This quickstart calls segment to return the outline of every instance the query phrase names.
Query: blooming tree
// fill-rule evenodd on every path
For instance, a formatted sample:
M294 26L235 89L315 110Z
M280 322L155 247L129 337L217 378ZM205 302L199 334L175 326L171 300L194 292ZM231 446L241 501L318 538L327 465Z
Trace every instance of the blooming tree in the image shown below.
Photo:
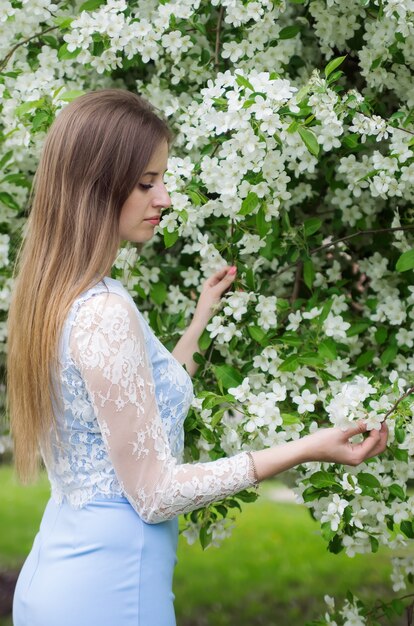
M414 574L407 550L414 535L413 498L406 486L414 477L414 402L410 396L414 367L414 232L414 78L414 0L212 0L110 0L64 1L53 4L48 0L0 0L0 229L0 308L5 319L12 282L12 267L24 221L29 191L44 135L60 108L84 91L115 86L140 92L162 111L176 134L166 182L173 202L152 242L139 253L132 247L121 250L113 274L122 280L167 346L172 347L194 311L197 293L206 277L226 263L238 266L238 279L200 339L199 373L195 381L196 397L186 423L187 459L214 459L244 449L253 450L295 439L330 423L345 428L361 417L375 430L385 418L391 432L387 452L355 469L332 464L307 463L298 468L295 487L298 499L310 508L332 553L344 550L350 556L388 546L396 549L393 590L403 590ZM216 543L229 532L232 509L256 495L246 492L188 515L187 538ZM351 596L339 610L328 597L328 611L320 624L365 624L368 608ZM3 357L6 349L5 321L0 321L0 341Z

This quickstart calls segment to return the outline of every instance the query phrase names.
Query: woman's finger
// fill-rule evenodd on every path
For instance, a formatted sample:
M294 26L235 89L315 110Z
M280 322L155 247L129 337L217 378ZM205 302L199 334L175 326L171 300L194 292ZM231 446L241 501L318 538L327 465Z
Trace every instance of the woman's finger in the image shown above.
M214 287L221 293L229 287L234 280L236 275L236 267L229 267L224 273L221 278L222 279L217 280L215 284L211 284L212 287Z
M348 429L343 433L344 437L344 439L349 439L354 436L364 433L367 429L367 425L365 421L361 420L357 422Z
M377 454L377 450L381 441L381 436L378 430L370 430L368 436L363 442L356 444L352 444L353 451L359 459L359 463Z
M206 282L207 286L213 287L217 285L224 279L230 275L233 279L236 273L236 269L235 266L226 266L215 272Z

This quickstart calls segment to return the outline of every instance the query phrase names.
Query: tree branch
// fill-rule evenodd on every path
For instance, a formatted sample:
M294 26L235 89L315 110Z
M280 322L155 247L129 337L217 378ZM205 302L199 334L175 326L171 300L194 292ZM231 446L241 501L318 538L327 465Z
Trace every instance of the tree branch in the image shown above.
M389 411L385 414L384 419L384 420L387 419L392 412L394 412L402 400L409 396L410 394L414 393L414 386L410 388L395 402L395 403Z
M313 249L309 251L309 256L310 256L320 251L334 246L345 241L353 239L353 238L367 234L376 234L399 231L409 231L414 230L414 224L413 226L397 227L393 228L371 229L366 230L357 232L343 237ZM275 278L292 268L297 266L299 260L283 268L275 274Z
M20 47L32 40L42 36L46 33L59 28L58 26L54 26L48 28L17 43L7 54L0 62L0 72L2 72L6 66L8 62L16 50Z
M293 304L298 297L299 294L301 277L302 277L303 263L302 261L298 261L297 264L294 285L293 290L290 299L291 304Z
M221 27L224 11L224 6L221 6L220 8L216 30L215 54L215 62L214 64L217 69L219 66L219 61L220 39L220 35Z
M337 244L365 234L377 234L389 232L401 231L410 230L414 230L414 225L412 226L399 227L391 228L373 229L369 229L364 231L359 231L350 235L348 235L332 242L318 247L310 251L310 254L313 254L319 251L330 247Z

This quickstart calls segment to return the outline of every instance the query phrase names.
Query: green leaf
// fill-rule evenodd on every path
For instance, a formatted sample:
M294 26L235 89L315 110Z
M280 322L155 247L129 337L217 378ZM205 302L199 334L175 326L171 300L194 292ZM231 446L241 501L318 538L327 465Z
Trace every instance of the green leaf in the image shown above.
M414 537L414 530L412 522L408 521L402 521L400 524L400 528L401 530L408 538L413 539Z
M295 333L288 331L286 331L280 338L280 343L295 346L302 346L303 342L302 338L300 337Z
M251 503L252 502L256 501L258 497L258 493L256 491L248 490L245 489L237 493L237 497L243 502Z
M342 64L346 57L346 54L345 56L339 57L335 59L334 59L327 64L324 71L325 75L327 79L331 73L338 67Z
M398 352L398 346L395 344L390 344L384 351L381 356L380 358L381 362L383 365L387 365L391 363L395 358Z
M226 407L223 407L215 411L213 416L211 420L211 424L212 428L214 428L218 425L222 418L226 410L227 410Z
M304 261L303 266L303 273L305 285L310 289L312 289L313 284L315 277L315 271L312 259L308 259Z
M179 234L177 230L173 231L172 233L167 230L164 230L163 237L164 235L164 243L166 248L168 248L175 244L178 239Z
M322 358L315 354L311 353L308 353L303 355L299 355L299 360L300 364L303 364L315 367L323 367L325 363L323 358Z
M198 341L198 345L200 349L200 350L204 351L208 349L212 342L212 339L208 332L209 331L204 330L200 337Z
M193 359L197 365L203 365L206 361L205 357L201 354L196 352L196 353L193 354Z
M335 535L335 536L330 542L328 546L328 549L331 553L336 554L340 553L343 549L344 547L340 536L339 535Z
M396 427L395 430L395 438L398 444L399 443L400 444L404 442L406 435L404 428L398 427Z
M281 416L283 420L283 424L285 425L289 425L296 424L301 422L301 418L296 414L285 413L281 413Z
M337 81L340 77L344 75L344 71L343 73L341 70L339 70L330 75L328 82L329 83L333 83ZM335 89L334 86L333 89Z
M332 530L331 526L329 522L326 522L321 524L321 534L324 540L328 542L332 540L335 536L336 535L336 531Z
M261 344L266 337L266 332L261 329L260 327L256 326L251 326L249 325L247 329L250 335L257 343Z
M249 192L247 196L243 201L239 213L241 215L246 215L252 213L254 209L255 209L259 202L259 198L255 192Z
M0 161L0 169L2 169L6 164L13 156L13 150L8 150L3 156Z
M398 272L402 272L410 270L414 268L414 249L407 251L402 254L397 261L396 265L396 269Z
M240 372L231 366L226 364L214 366L214 370L216 378L220 381L225 389L228 389L232 387L238 387L242 382L244 377Z
M377 330L375 334L375 339L378 345L382 345L386 340L388 335L388 331L386 327L382 326L377 329Z
M376 352L373 350L366 350L368 351L362 353L358 358L356 361L356 366L360 368L364 367L372 362L372 361L375 356Z
M301 29L300 25L296 24L294 25L288 26L282 29L279 34L278 39L282 40L294 38L300 31Z
M8 207L14 210L20 210L21 207L19 205L15 200L12 195L7 192L0 192L0 202L1 202Z
M313 234L319 230L321 228L322 224L322 220L316 217L313 217L306 220L305 220L303 225L305 234L307 237Z
M407 464L408 460L408 450L397 448L398 449L394 449L393 454L395 459L399 461L406 462Z
M288 357L279 367L279 371L288 371L292 372L296 370L300 364L299 363L298 356L297 354L293 354Z
M185 192L191 200L192 204L195 206L199 206L202 204L202 200L199 194L198 193L188 189L186 189Z
M88 0L82 4L79 9L79 12L84 11L94 11L94 10L99 8L102 4L105 4L106 0Z
M165 284L161 282L152 285L150 292L150 297L156 304L160 305L164 303L167 297L168 292Z
M249 267L246 271L245 276L246 284L248 288L252 291L255 291L255 277L253 271L251 267Z
M402 501L406 501L406 495L403 489L400 485L394 484L392 484L389 488L389 490L390 494L394 496L396 498Z
M59 100L60 99L64 101L69 102L80 96L84 94L85 92L81 90L73 90L65 92L59 96Z
M379 547L379 542L377 538L371 535L370 538L371 549L373 553L376 553L378 551Z
M56 25L58 25L61 30L69 28L72 22L75 18L74 17L58 16L53 20Z
M357 134L355 133L345 136L343 139L343 144L347 147L351 149L352 149L356 148L359 144L359 137L361 137Z
M215 508L222 516L224 519L227 515L228 511L226 507L224 505L218 504L219 505L215 505Z
M206 65L209 63L210 59L210 55L209 51L205 48L204 48L201 53L200 60L202 65Z
M310 476L310 483L314 486L318 488L323 488L330 487L338 484L336 478L333 474L321 470L316 472Z
M351 326L346 333L348 337L352 337L353 336L358 335L364 332L369 328L371 324L370 323L360 322L361 323L356 323L351 325Z
M211 542L212 538L212 534L208 533L208 529L206 526L202 526L200 530L199 535L200 543L204 551L204 549L206 549Z
M402 600L398 599L400 598L396 598L392 600L391 605L394 611L397 615L403 615L403 614L405 610L405 605Z
M319 343L318 352L322 358L329 360L333 360L337 358L337 354L336 345L333 339L325 339Z
M21 187L30 188L31 184L27 179L25 175L21 173L17 173L15 174L10 174L6 175L3 179L0 180L0 184L7 182L12 183L17 186Z
M258 233L263 239L270 230L272 226L270 221L266 221L265 217L266 215L264 209L262 205L256 215L256 224Z
M236 81L238 85L243 87L247 88L253 92L255 91L253 85L243 76L239 74L236 74Z
M307 488L306 488L302 494L302 499L303 497L304 502L309 502L319 498L323 492L322 491L322 490L312 486Z
M69 52L67 48L69 44L65 43L59 48L58 55L58 59L61 60L68 60L76 58L79 54L81 50L80 48L76 48L73 52Z
M360 472L357 476L358 482L361 487L377 488L381 489L381 484L377 478L372 474L367 472Z
M298 130L299 134L307 148L311 154L317 157L319 154L320 147L318 143L317 138L314 132L307 128L303 126L299 125Z
M44 103L44 99L37 99L39 100L34 100L22 103L22 104L17 107L15 111L17 115L21 115L26 113L31 110L38 107Z

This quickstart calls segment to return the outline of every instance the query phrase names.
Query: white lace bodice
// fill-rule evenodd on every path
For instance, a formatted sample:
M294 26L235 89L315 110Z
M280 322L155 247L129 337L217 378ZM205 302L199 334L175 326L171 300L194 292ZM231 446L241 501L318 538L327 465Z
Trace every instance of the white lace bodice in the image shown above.
M201 507L254 484L254 473L249 456L244 452L233 457L205 463L181 463L183 448L183 423L192 399L191 379L185 370L157 339L120 282L106 278L76 299L65 323L60 344L61 369L59 382L63 400L63 410L57 413L58 439L51 433L53 455L45 460L52 487L52 496L59 502L65 498L73 506L81 506L97 496L111 497L125 495L138 514L148 523L157 523Z

